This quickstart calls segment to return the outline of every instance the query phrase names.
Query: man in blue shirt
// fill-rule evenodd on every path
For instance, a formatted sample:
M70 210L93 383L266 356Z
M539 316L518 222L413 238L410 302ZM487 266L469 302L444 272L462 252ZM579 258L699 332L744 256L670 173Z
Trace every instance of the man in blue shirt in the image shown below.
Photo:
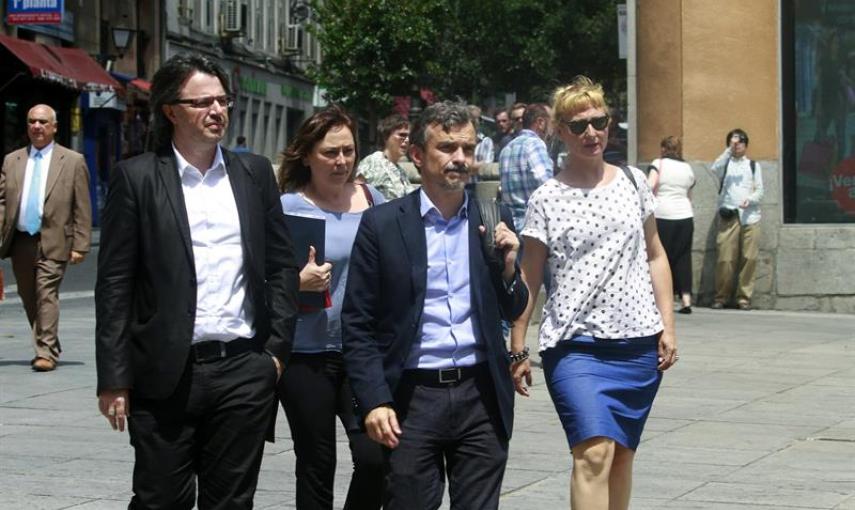
M499 166L502 200L511 210L517 231L521 231L524 225L526 206L531 195L539 186L553 176L553 164L544 141L548 132L550 112L547 104L530 104L524 113L522 122L523 130L501 151Z
M513 384L509 373L510 359L501 334L500 319L513 320L523 311L529 294L521 280L516 262L519 241L512 228L510 213L504 208L494 229L495 251L481 241L486 232L479 208L464 190L473 163L476 140L475 127L465 104L444 102L428 106L412 129L410 155L422 178L422 188L400 199L365 211L351 252L351 265L342 313L343 348L347 372L357 401L357 410L370 437L385 446L387 477L384 509L439 508L447 475L452 508L497 508L513 420Z

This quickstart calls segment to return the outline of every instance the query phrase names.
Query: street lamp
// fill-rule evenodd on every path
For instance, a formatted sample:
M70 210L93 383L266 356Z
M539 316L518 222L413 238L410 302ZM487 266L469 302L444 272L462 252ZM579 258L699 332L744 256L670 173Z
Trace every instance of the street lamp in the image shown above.
M124 52L131 44L136 31L136 30L124 27L112 27L112 35L114 46L119 52L119 57L122 58Z

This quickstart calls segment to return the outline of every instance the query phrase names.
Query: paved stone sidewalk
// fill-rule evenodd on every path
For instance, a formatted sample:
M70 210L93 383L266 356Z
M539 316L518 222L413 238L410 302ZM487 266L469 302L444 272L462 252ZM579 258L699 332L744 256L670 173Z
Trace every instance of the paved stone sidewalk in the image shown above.
M637 456L632 509L732 510L807 509L855 510L855 316L762 312L712 311L698 308L692 316L678 316L681 362L667 373ZM29 367L31 351L23 313L18 304L0 304L0 509L124 509L130 496L132 453L126 435L112 432L97 412L94 391L94 313L91 298L64 300L60 331L65 354L57 372L34 374ZM569 451L538 369L531 399L517 398L516 427L501 502L502 509L568 509ZM294 508L294 456L286 422L280 418L277 442L266 449L255 508ZM342 434L339 444L339 471L336 481L337 505L342 504L349 477L347 444Z

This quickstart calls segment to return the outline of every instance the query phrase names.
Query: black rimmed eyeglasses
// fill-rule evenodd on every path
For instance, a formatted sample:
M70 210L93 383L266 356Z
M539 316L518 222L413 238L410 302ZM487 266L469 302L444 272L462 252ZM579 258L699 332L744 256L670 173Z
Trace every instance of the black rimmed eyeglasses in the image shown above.
M562 120L560 121L569 128L570 132L576 135L581 135L586 131L589 124L594 127L595 130L600 131L604 130L609 124L610 117L606 113L606 115L599 116L586 119L572 120Z
M211 107L216 101L221 107L230 108L234 107L234 97L227 95L220 96L210 96L197 98L181 99L176 100L171 104L181 104L189 106L192 108L201 109L206 109Z

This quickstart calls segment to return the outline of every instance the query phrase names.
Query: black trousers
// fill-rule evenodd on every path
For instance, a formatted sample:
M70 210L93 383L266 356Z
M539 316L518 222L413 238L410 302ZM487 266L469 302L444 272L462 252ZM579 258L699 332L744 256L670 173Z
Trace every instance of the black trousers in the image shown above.
M402 429L399 446L394 449L386 449L387 488L384 509L389 510L433 510L440 507L447 477L452 510L485 510L498 508L500 490L508 454L508 440L502 426L493 383L486 364L482 364L476 377L445 387L434 387L415 384L405 372L396 394L395 406Z
M668 259L672 274L674 290L675 294L692 293L692 262L691 255L693 236L693 218L674 220L656 219L658 233Z
M293 353L279 385L279 396L290 426L296 457L296 505L298 510L332 509L336 455L336 415L340 419L349 439L353 468L353 472L344 508L348 510L373 510L381 508L383 489L383 460L382 447L371 440L361 428L353 409L353 395L345 373L342 355L336 351L315 354Z
M251 509L263 451L265 435L274 415L276 370L270 355L251 351L239 355L206 363L189 363L175 393L166 400L137 399L131 392L129 424L130 441L135 450L132 499L128 510L180 510L193 508L197 490L196 481L198 477L198 510Z

